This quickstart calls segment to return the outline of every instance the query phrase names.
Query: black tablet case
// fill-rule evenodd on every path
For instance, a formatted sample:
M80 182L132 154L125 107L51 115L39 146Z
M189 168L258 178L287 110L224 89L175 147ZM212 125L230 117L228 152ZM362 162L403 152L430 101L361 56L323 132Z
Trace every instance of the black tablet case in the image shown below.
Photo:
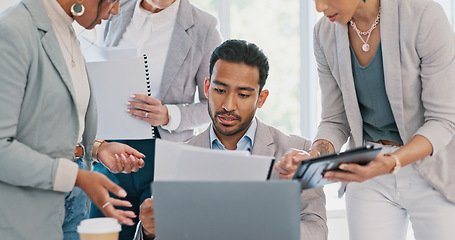
M380 152L381 148L376 148L372 145L366 145L360 147L351 149L344 152L325 155L318 157L305 161L300 162L298 167L293 177L301 182L301 190L312 188L321 187L326 184L333 183L333 181L329 181L322 178L325 172L331 170L335 170L344 171L337 167L342 163L356 163L361 165L365 165L375 158L376 155Z

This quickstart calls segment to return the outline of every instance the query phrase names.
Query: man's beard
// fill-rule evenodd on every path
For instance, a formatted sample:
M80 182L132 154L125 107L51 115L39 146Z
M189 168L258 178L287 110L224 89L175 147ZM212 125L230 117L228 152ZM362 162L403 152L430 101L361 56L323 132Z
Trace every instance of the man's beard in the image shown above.
M209 105L208 107L209 115L210 115L213 125L216 131L225 136L231 136L243 131L248 128L250 124L254 117L254 112L247 117L246 121L242 122L242 117L231 112L225 111L226 110L220 111L215 113L215 117L213 115ZM237 119L240 123L235 129L227 130L223 129L220 125L228 127L230 127L229 125L225 125L217 121L216 118L220 115L227 115L232 116Z

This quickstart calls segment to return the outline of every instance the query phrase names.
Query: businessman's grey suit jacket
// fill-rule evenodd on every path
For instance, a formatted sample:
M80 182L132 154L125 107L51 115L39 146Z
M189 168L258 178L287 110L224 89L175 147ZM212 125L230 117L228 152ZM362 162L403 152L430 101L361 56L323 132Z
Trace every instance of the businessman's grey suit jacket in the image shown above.
M64 215L64 192L54 191L56 174L60 165L58 158L72 159L78 136L78 114L76 109L74 88L55 34L49 18L39 0L23 0L0 14L0 165L0 239L63 239L62 226ZM86 154L91 157L91 150L96 131L96 110L93 96L91 96L85 121L84 143L87 147Z
M304 190L301 195L302 208L301 213L301 240L320 240L327 239L328 230L326 222L325 196L321 188ZM307 150L309 150L311 146L311 141L301 137L293 135L286 135L277 129L263 123L257 119L258 124L253 146L252 153L254 155L273 156L277 159L279 159L292 148ZM190 145L198 146L211 149L209 128L207 130L193 138L187 143ZM271 177L273 179L278 179L278 172L273 169Z
M172 104L177 105L181 112L181 122L178 128L171 133L158 126L158 130L162 139L177 141L186 141L195 135L194 129L201 125L209 122L209 117L207 111L207 100L204 94L204 79L209 76L209 60L212 52L222 41L221 36L217 28L217 20L209 14L204 12L190 4L189 0L181 0L177 16L177 20L172 34L171 41L164 69L160 94L160 99L163 104ZM136 0L121 0L120 5L120 12L117 16L112 16L108 21L104 31L104 46L117 46L132 18L136 4ZM194 103L196 88L197 86L200 103Z
M423 135L433 146L433 155L416 162L415 166L422 175L426 179L450 201L455 202L455 175L453 171L455 167L455 142L453 138L455 131L455 44L454 35L443 9L436 3L430 0L381 0L381 18L380 27L386 91L401 138L405 144L415 135ZM347 24L343 25L330 23L327 18L323 18L314 26L314 49L318 67L322 98L322 118L316 139L328 139L338 151L350 136L350 147L363 145L363 125L355 90L351 64Z

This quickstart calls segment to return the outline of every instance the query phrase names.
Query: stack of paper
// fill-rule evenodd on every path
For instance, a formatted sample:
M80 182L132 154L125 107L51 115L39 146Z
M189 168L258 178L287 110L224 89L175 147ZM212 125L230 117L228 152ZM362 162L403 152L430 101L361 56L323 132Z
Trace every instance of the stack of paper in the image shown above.
M155 168L154 181L171 181L175 180L184 181L259 181L266 180L273 163L273 157L251 155L246 151L230 151L214 150L187 145L182 143L178 143L157 139L155 150Z

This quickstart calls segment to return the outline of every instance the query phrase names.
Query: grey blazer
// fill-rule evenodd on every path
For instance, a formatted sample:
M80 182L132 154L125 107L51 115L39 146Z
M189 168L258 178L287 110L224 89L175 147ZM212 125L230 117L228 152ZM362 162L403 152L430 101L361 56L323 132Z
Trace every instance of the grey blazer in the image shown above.
M440 5L430 0L381 0L381 39L386 91L401 138L405 144L415 135L422 135L430 141L434 150L432 155L416 162L415 166L422 175L427 180L450 201L455 202L455 175L453 171L455 167L455 142L453 138L455 131L455 41L453 32L445 14ZM349 147L363 145L362 120L356 96L352 72L347 25L331 24L327 18L323 18L314 26L314 50L317 62L322 98L322 119L315 139L325 139L331 142L337 152L349 137Z
M64 213L64 192L54 191L55 178L59 165L58 158L72 159L78 136L78 114L76 109L74 89L56 35L44 9L39 0L23 0L0 14L0 110L0 234L2 239L52 239L59 240L63 239L62 228ZM96 113L94 99L91 95L85 120L84 143L87 147L86 154L91 157L91 150L96 131Z
M303 191L301 195L302 208L301 213L301 240L325 240L328 236L328 229L326 223L327 219L325 205L325 196L322 188L317 188ZM257 119L258 124L252 151L253 155L273 156L277 159L279 159L288 151L292 148L307 150L309 150L312 144L310 140L299 136L291 135L286 135L277 129L263 123ZM190 145L198 146L206 148L211 148L209 133L209 128L207 130L193 138L187 143ZM271 177L273 179L278 179L278 172L273 169Z
M195 135L194 129L210 121L207 111L207 100L204 94L204 79L209 76L209 61L212 51L221 43L222 39L217 27L217 21L214 17L190 4L189 0L181 0L177 15L177 19L171 39L169 50L165 64L160 92L160 99L163 104L174 104L181 110L181 122L178 128L174 131L170 132L158 126L158 131L163 139L177 141L186 141ZM120 5L120 13L111 17L107 22L104 32L104 46L117 46L130 22L133 15L137 0L121 0ZM198 91L199 103L195 103L195 99L196 87Z

